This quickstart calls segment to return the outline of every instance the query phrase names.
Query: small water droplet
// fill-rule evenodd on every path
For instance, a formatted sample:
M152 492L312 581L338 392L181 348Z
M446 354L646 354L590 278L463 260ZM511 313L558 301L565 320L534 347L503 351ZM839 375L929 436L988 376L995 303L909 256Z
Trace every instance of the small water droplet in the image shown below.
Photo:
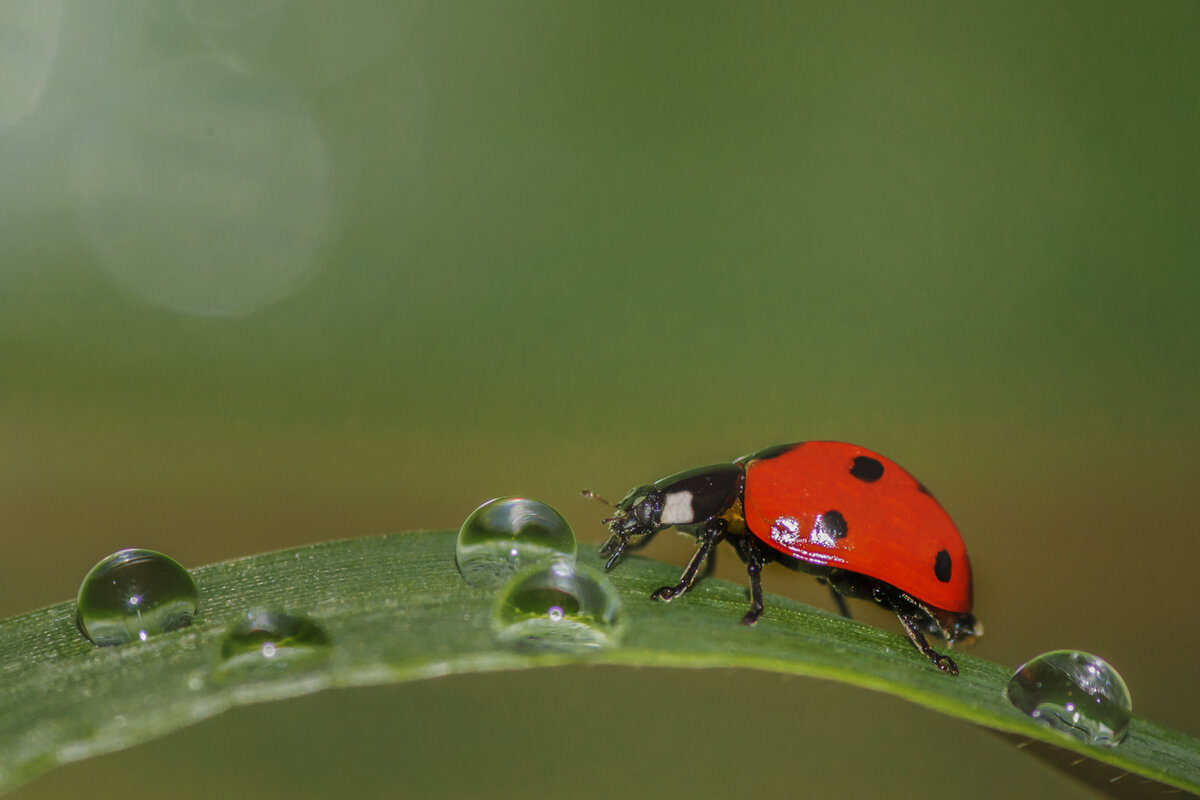
M195 582L186 569L165 554L145 549L124 549L110 555L93 566L82 581L77 598L77 624L85 636L98 646L110 646L146 640L150 637L189 625L197 611L198 594Z
M217 671L218 677L227 677L233 674L301 668L314 665L329 657L332 651L330 639L320 625L304 615L262 608L248 610L230 630L222 641L219 649Z
M1126 736L1132 713L1132 701L1125 683L1117 671L1101 658L1081 651L1061 650L1039 655L1020 667L1007 684L1006 695L1013 705L1034 718L1091 744L1112 745L1120 743Z
M494 630L501 641L520 648L574 652L587 652L616 645L621 637L620 599L604 576L588 568L565 561L555 561L522 570L502 588L493 607L492 622Z
M469 585L480 587L497 587L522 568L554 560L563 560L573 563L576 555L576 543L573 531L561 514L545 503L524 497L503 497L486 502L469 515L460 529L456 547L456 561L460 574Z

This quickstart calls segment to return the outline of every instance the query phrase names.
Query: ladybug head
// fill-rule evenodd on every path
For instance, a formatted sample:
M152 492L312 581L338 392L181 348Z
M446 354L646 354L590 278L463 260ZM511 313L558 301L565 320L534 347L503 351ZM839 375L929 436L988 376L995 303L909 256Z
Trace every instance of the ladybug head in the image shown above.
M618 504L613 504L590 490L583 490L583 495L603 503L614 509L618 513L603 520L612 535L626 539L652 533L664 527L661 520L666 494L652 485L644 485L631 490Z
M592 492L585 490L584 495L601 501L615 509L616 513L603 521L612 536L601 549L601 554L610 556L606 564L606 569L612 568L630 544L637 545L639 541L663 528L661 521L665 493L651 485L634 488L615 506Z
M651 532L661 527L661 517L664 504L664 492L650 484L632 489L616 506L617 514L605 521L608 525L611 533L626 536L632 536Z

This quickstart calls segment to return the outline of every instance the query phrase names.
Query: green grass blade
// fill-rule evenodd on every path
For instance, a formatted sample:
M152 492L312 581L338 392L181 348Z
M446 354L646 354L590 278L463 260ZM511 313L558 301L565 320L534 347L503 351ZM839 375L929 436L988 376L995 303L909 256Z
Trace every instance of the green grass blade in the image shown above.
M770 598L766 615L754 630L737 624L745 605L745 588L711 578L670 606L647 599L653 589L677 579L678 567L631 557L609 576L623 600L624 636L622 646L589 654L517 651L498 644L489 625L494 592L466 586L454 567L454 533L426 532L329 542L235 560L192 570L202 592L199 617L189 628L132 645L96 649L79 634L69 602L0 622L0 790L8 790L56 765L132 746L243 704L303 695L326 688L382 684L455 673L524 668L578 662L674 667L743 667L831 679L886 692L996 730L1064 748L1123 772L1200 794L1200 742L1135 717L1128 740L1116 748L1090 746L1038 724L1011 707L1002 695L1010 670L960 652L954 655L962 672L957 679L939 673L901 637L778 597ZM277 671L268 678L214 678L215 651L233 620L254 605L302 611L322 624L334 642L333 656L305 669ZM580 559L598 567L595 556L585 552Z

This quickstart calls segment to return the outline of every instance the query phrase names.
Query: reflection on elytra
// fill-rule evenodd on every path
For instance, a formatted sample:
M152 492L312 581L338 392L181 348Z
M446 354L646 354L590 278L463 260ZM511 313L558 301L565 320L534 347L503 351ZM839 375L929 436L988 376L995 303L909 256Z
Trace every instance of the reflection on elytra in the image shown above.
M242 73L216 55L180 60L149 71L125 84L75 136L70 183L80 229L106 273L147 304L179 312L206 315L246 315L283 298L310 280L316 270L316 254L328 234L331 202L326 147L306 102L296 91L264 78Z
M30 114L40 101L49 74L58 52L63 9L62 0L8 0L0 6L0 129L13 125Z

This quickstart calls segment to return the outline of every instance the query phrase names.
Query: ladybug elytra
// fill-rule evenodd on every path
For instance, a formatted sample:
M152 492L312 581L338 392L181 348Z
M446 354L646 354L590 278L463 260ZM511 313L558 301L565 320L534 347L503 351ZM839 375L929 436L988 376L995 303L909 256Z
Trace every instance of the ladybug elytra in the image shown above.
M840 442L812 441L770 447L728 463L691 469L633 489L615 506L617 514L605 520L611 535L600 551L611 570L627 551L644 545L659 531L672 526L695 535L699 546L676 585L660 587L651 597L668 602L691 589L721 541L729 541L748 568L751 606L741 623L755 625L764 608L760 573L764 565L773 561L813 574L829 585L841 614L849 616L843 596L870 599L895 613L914 646L944 672L957 675L955 661L931 648L924 634L936 635L949 643L969 642L983 633L972 612L973 594L971 567L964 544L948 514L926 488L898 464L861 446Z

